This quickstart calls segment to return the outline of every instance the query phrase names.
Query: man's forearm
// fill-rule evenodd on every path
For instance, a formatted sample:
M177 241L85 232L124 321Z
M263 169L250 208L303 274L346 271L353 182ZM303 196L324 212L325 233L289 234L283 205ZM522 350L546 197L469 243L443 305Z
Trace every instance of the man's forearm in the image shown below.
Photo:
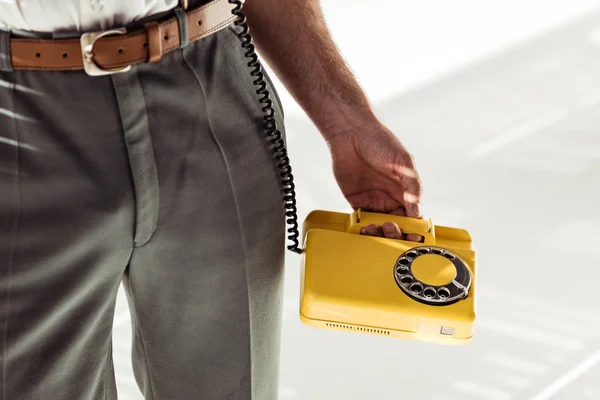
M244 9L256 47L292 95L313 121L326 138L349 131L358 130L365 124L376 120L367 98L339 53L326 26L321 10L319 0L247 0Z

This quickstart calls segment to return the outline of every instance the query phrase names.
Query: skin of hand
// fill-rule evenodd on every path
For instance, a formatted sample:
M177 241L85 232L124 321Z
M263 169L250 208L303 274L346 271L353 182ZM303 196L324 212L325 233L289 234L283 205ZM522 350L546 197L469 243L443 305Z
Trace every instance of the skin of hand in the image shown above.
M347 133L330 137L327 141L332 157L333 171L337 182L345 198L355 210L360 208L365 211L386 213L415 218L422 218L419 201L421 196L422 185L414 164L413 157L391 131L382 125L369 125L358 134ZM361 234L414 241L422 241L422 236L411 234L404 235L395 222L387 222L381 226L371 225L361 230Z
M381 123L375 115L366 96L339 52L326 25L319 0L246 0L244 9L257 50L318 128L330 149L334 175L342 193L354 209L360 208L366 211L386 213L416 218L421 218L420 202L421 192L421 183L411 155L393 133ZM403 234L395 223L390 222L379 226L366 227L361 233L393 238L420 241L420 236ZM366 25L360 29L369 29Z

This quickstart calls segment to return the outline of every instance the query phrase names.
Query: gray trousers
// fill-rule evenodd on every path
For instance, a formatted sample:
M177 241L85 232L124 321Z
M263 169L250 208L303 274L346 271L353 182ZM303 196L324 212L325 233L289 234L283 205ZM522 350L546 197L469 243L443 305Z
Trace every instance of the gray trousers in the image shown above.
M134 327L133 364L136 380L146 399L248 399L265 400L277 398L285 232L285 224L281 188L269 144L262 128L262 113L238 38L231 27L165 56L158 64L135 66L130 73L90 78L83 72L30 71L0 72L0 400L76 400L117 399L112 361L111 336L116 297L121 281L125 286ZM282 106L273 95L279 124L282 129Z

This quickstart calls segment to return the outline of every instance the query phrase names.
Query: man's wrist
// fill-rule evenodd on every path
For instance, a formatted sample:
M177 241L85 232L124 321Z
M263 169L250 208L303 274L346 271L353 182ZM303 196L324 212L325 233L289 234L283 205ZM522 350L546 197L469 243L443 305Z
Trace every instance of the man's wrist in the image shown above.
M348 108L343 110L337 110L333 112L326 112L312 118L325 140L330 141L344 135L352 135L361 134L366 131L371 131L374 127L378 127L382 124L370 108L360 108L356 109Z

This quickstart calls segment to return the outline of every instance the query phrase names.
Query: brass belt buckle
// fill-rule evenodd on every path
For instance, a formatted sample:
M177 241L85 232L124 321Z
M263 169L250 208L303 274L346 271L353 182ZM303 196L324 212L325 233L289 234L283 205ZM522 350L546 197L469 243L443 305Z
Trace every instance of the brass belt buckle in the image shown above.
M98 39L106 36L115 35L122 35L126 33L126 28L120 28L105 31L91 32L83 34L80 39L83 61L84 71L91 76L99 76L125 72L129 71L131 69L131 65L122 68L106 69L99 66L94 60L94 52L93 54L94 45Z

